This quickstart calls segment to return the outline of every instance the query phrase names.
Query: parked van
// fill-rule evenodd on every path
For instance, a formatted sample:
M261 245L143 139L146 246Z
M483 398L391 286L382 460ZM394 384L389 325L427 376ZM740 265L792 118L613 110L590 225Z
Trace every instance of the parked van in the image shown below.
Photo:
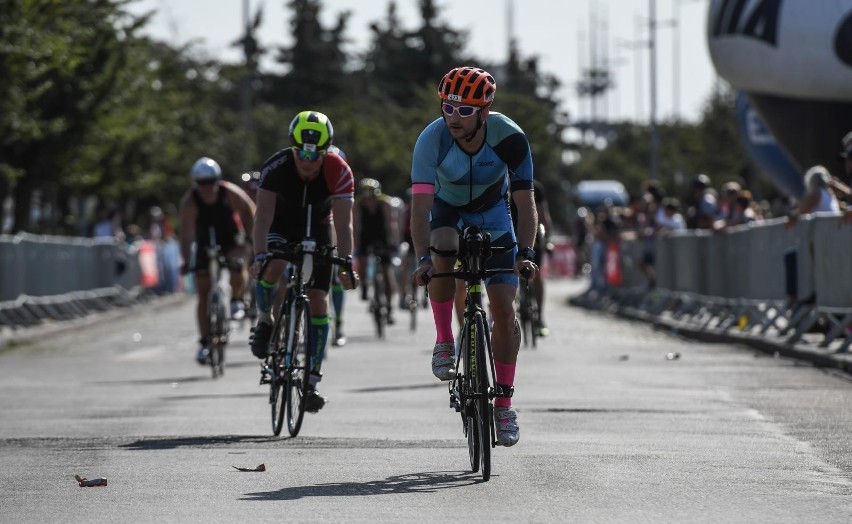
M629 202L629 196L624 186L621 182L614 180L586 180L578 183L574 190L574 195L577 207L587 207L596 212L600 207L610 207L614 206L623 207L627 206Z

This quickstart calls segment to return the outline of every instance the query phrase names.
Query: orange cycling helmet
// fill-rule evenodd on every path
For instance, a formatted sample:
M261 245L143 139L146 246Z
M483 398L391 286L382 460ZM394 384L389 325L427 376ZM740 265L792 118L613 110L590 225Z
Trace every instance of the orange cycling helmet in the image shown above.
M483 107L489 107L493 102L496 91L496 82L493 76L483 69L469 66L455 68L448 72L442 79L438 87L438 95L442 100L459 102L465 104Z

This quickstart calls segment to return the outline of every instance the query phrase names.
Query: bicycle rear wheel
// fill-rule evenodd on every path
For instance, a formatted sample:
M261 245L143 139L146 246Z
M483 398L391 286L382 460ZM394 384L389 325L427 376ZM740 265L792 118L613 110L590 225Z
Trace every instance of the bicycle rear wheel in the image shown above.
M489 481L491 473L491 450L493 442L492 429L492 422L493 418L490 394L490 378L489 373L490 369L486 360L486 329L482 313L476 313L474 319L473 326L475 333L470 338L472 345L473 360L475 367L471 382L473 388L475 403L475 421L478 431L480 446L481 472L484 481Z
M295 300L292 311L293 318L292 325L293 332L290 338L291 343L287 350L289 361L285 375L287 418L288 431L292 437L297 436L300 430L305 412L309 388L309 379L311 367L311 357L313 349L313 336L311 328L311 316L310 307L305 296L299 296Z
M287 392L284 377L286 372L285 359L288 319L287 315L282 315L276 320L271 340L271 346L269 366L270 370L270 399L272 427L274 436L279 436L283 427Z
M379 339L384 338L385 332L385 326L387 322L387 307L385 303L385 296L384 281L379 272L380 268L377 268L373 284L373 297L371 303L371 308L376 329L376 334Z
M416 284L412 284L410 288L409 293L406 304L410 314L410 318L409 329L411 333L416 332L417 324L418 305L417 302L417 288Z

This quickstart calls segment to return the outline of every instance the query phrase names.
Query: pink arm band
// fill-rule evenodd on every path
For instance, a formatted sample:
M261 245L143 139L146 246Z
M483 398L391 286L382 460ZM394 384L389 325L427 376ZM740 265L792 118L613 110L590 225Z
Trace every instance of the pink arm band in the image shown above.
M412 194L432 194L434 191L434 187L432 184L424 183L413 183L412 186Z

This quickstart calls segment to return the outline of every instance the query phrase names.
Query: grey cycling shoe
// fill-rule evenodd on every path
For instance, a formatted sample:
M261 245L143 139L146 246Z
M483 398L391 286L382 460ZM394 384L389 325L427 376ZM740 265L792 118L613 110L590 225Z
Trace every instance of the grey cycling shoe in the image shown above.
M503 446L509 447L515 445L519 439L519 427L517 423L517 414L514 408L510 407L500 407L494 406L494 414L497 436L497 444Z
M455 347L454 342L442 342L435 345L432 358L432 372L437 378L443 381L452 380L455 376Z

